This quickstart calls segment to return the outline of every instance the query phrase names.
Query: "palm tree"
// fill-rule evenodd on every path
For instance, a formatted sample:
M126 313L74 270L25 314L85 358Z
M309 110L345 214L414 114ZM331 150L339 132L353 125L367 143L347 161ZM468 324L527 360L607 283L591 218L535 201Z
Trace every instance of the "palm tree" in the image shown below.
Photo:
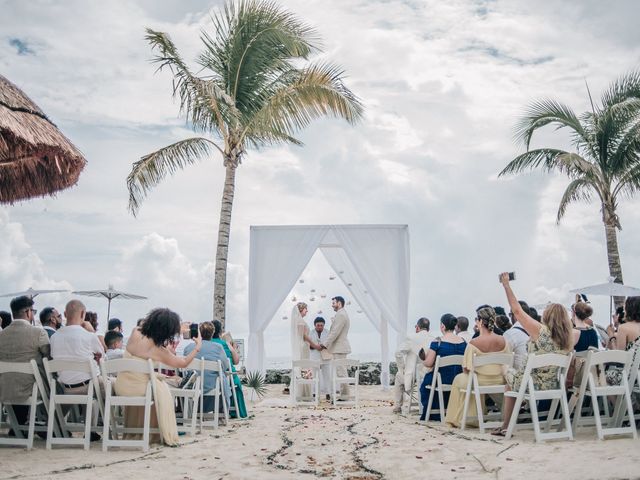
M516 139L524 143L527 151L514 159L501 171L500 176L540 168L547 171L558 171L568 176L571 180L564 193L557 212L557 223L561 221L569 204L575 201L588 201L595 195L600 204L605 232L610 276L618 283L623 283L622 271L616 231L622 229L617 212L618 202L621 198L633 196L640 188L640 70L621 77L611 84L602 96L600 106L595 106L587 87L592 110L584 113L579 117L566 105L553 100L545 100L532 103L516 128ZM558 129L566 128L570 131L574 152L551 148L529 149L534 131L551 124ZM616 305L621 304L623 298L616 298Z
M317 34L313 29L268 0L228 0L223 10L212 17L213 33L202 32L201 38L204 48L196 60L201 69L196 76L183 60L167 34L147 29L145 38L156 53L154 59L159 71L168 68L173 75L173 96L179 98L182 113L195 131L207 134L214 138L195 137L180 141L149 154L134 163L127 179L130 211L135 215L147 193L165 177L196 162L216 150L221 154L225 171L225 179L219 223L214 285L214 317L224 322L227 260L236 170L249 148L284 143L303 145L294 135L316 118L327 115L343 118L352 125L362 117L363 107L358 98L343 84L343 71L331 64L308 61L309 56L319 50Z

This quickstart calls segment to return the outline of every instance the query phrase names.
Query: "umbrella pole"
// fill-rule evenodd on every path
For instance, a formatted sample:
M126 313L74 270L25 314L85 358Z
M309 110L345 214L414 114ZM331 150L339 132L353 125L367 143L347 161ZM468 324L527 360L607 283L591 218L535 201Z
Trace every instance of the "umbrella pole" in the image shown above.
M612 311L613 303L613 297L610 296L610 313L609 320L611 324L613 320L612 321L613 309Z
M109 322L110 318L110 310L111 298L108 298L108 308L107 319L107 323Z

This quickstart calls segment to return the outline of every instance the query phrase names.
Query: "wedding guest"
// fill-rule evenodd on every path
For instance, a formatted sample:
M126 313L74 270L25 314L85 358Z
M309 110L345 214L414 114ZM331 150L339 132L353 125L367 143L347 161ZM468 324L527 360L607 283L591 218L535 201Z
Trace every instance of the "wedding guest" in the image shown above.
M122 333L114 330L111 330L105 333L105 343L107 346L106 354L106 359L109 360L123 358L125 350L123 348L123 341L124 337Z
M124 358L131 358L143 360L150 359L173 368L186 368L200 351L202 341L200 335L194 339L195 347L188 356L180 357L170 352L167 347L174 338L180 334L180 318L178 314L166 308L158 308L151 310L140 327L133 330L126 347ZM165 444L175 446L178 442L178 436L173 397L170 392L168 385L157 376L155 383L155 392L156 396L152 409L151 420L152 426L158 426ZM115 383L115 390L118 395L139 396L144 395L150 375L131 372L120 372ZM125 407L125 425L129 427L140 427L143 423L143 407Z
M14 320L0 331L0 361L9 362L28 362L35 359L43 374L42 359L49 356L50 352L49 337L43 328L32 326L36 311L33 307L34 303L33 298L26 296L15 297L11 302L10 306ZM23 403L31 396L34 381L34 377L16 373L5 373L0 376L0 403ZM30 408L26 405L14 405L13 410L19 424L23 425L27 423Z
M508 316L503 314L504 315L497 315L496 318L496 326L502 330L504 332L503 335L508 331L511 327L512 326Z
M12 317L10 313L6 311L0 311L0 317L1 321L0 326L0 330L4 330L6 328L10 325L12 321Z
M230 371L230 363L223 347L219 344L211 341L214 333L214 326L212 322L207 321L200 324L199 329L202 340L201 348L200 352L196 354L196 358L211 361L220 361L223 369L226 372ZM215 388L216 382L219 375L217 371L206 370L204 375L203 386L203 390L205 394ZM232 396L231 391L227 377L223 376L222 381L224 396L228 405L230 405ZM215 397L204 395L203 412L210 412L214 410ZM184 354L187 355L195 348L195 343L191 343L184 348Z
M566 310L561 304L550 304L545 309L540 323L526 313L517 299L510 286L508 273L502 273L499 278L503 286L510 306L515 318L524 328L530 337L529 352L538 354L551 353L569 354L573 348L573 341L572 326ZM532 373L532 378L535 388L542 390L557 388L557 367L536 368ZM516 399L512 397L505 397L503 407L503 425L492 431L493 435L504 436L514 409ZM506 389L514 391L520 388L524 370L512 368L506 374L507 385Z
M124 332L123 331L123 324L121 320L117 318L111 318L108 322L107 332L108 331Z
M416 382L421 383L427 371L425 366L419 360L424 359L431 343L437 337L430 332L430 323L429 319L425 317L420 317L416 323L414 333L408 335L404 342L399 346L398 353L403 354L404 375L400 382L396 383L393 387L397 390L402 390L402 392L397 392L396 398L397 400L394 405L394 412L397 413L401 411L404 404L407 408L410 404L410 398L413 387Z
M616 322L608 327L607 332L610 336L609 344L611 349L625 350L632 352L632 363L640 353L640 296L635 296L626 298L624 310L624 318L625 322L621 324ZM609 385L620 385L622 382L622 369L618 367L608 368L606 375L606 380ZM633 399L634 407L637 408L639 397L638 393L633 393Z
M45 307L40 313L39 318L42 326L46 331L49 337L50 338L61 326L61 315L55 308L51 307Z
M247 417L247 412L244 400L241 381L236 372L235 365L239 363L239 355L234 347L233 342L226 341L220 338L222 334L222 326L220 321L213 320L214 330L211 341L222 346L231 364L233 382L236 393L237 403L236 408L237 412L241 418ZM232 412L232 418L236 414Z
M66 319L66 326L58 331L55 335L51 336L51 355L53 359L62 360L82 361L86 360L99 361L104 353L104 349L95 334L89 332L82 327L86 313L84 304L77 300L71 300L66 305L64 314ZM58 373L58 380L62 384L65 394L86 394L91 378L90 373L67 370Z
M462 338L463 338L466 343L470 342L472 338L472 334L468 331L469 323L469 319L464 316L457 317L457 321L455 329L456 334Z
M495 310L490 305L483 305L477 309L475 322L479 333L478 337L472 339L465 349L463 364L463 373L458 374L453 381L448 407L445 419L446 423L455 427L459 427L463 417L464 409L465 391L467 387L468 377L473 367L473 357L497 353L506 353L510 352L509 346L504 337L495 333L495 321L496 317ZM504 384L504 378L501 365L484 365L475 370L480 385L491 385ZM477 412L475 402L471 401L468 408L467 417L477 417ZM477 425L477 420L471 418L468 425Z
M503 336L508 343L511 351L514 353L514 368L517 370L523 370L526 365L528 354L528 349L529 335L523 326L515 317L514 313L511 311L509 315L513 322L512 328L505 332ZM523 301L519 301L519 304L525 313L529 311L528 305Z
M599 340L597 332L592 326L591 317L593 313L593 308L587 302L580 301L572 306L573 339L574 345L574 350L577 352L587 351L590 347L598 348L599 344Z
M440 324L441 337L437 340L431 342L424 361L424 366L428 368L433 368L435 364L437 356L444 357L455 355L464 355L467 344L463 337L455 334L455 328L458 320L453 314L445 314L441 317ZM432 392L426 388L431 385L433 380L433 369L424 376L420 389L422 409L421 420L426 420L426 412L429 396ZM455 377L462 372L462 367L453 365L440 368L439 371L443 384L452 384ZM439 400L438 395L434 395L432 403L432 408L436 411L439 407ZM449 392L444 392L443 396L445 410L448 403L449 397ZM440 415L437 413L431 415L431 419L440 420Z

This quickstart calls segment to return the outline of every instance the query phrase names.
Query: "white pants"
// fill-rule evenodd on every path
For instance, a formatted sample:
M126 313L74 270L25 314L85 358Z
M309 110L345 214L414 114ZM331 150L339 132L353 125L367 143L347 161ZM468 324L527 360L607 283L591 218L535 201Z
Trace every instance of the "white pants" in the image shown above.
M320 394L324 395L330 393L331 387L331 380L330 363L321 364L320 369L319 388Z

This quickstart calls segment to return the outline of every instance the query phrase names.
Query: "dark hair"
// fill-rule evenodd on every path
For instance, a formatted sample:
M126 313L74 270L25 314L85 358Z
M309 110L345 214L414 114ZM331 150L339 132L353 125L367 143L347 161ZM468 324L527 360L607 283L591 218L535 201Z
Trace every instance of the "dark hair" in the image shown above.
M518 302L525 313L535 319L539 321L541 320L538 317L537 311L532 307L529 306L526 301L519 300Z
M122 328L122 322L120 319L116 318L111 318L108 322L108 326L107 330L109 331L114 330L117 328Z
M618 323L625 323L625 319L624 321L625 316L624 307L622 306L620 306L616 308L615 314L617 315Z
M419 318L416 324L416 325L420 330L424 330L429 331L430 327L430 321L429 319L425 317L420 317L422 318Z
M215 320L213 321L214 331L212 337L215 338L220 338L220 335L222 331L222 325L220 321L219 320Z
M460 332L461 331L467 331L469 325L469 321L467 317L463 316L459 316L458 318L457 316L457 326Z
M324 318L320 316L319 316L314 319L314 326L316 323L320 323L324 324L326 323Z
M211 340L212 337L214 332L215 328L212 322L208 321L205 321L199 325L199 329L202 340Z
M12 320L12 317L10 313L5 311L0 311L1 324L0 325L1 328L4 329L11 324Z
M180 316L176 313L166 308L157 308L150 311L145 318L140 330L143 335L151 339L155 345L160 347L167 346L174 336L178 335L181 331Z
M137 320L136 325L137 327L141 327L144 323L146 319L147 318L141 318Z
M119 332L111 330L105 333L104 340L107 347L110 348L116 343L124 338L123 334Z
M443 315L442 316L440 320L441 324L445 327L445 331L453 331L455 328L458 321L458 320L453 314L447 313Z
M85 314L85 321L87 321L93 326L94 330L98 331L97 330L98 324L98 317L96 312L86 311Z
M335 302L340 302L343 308L345 305L345 301L343 297L341 296L336 296L331 299L337 301Z
M629 321L640 322L640 296L633 296L631 297L627 297L625 304L625 312L626 320Z
M52 307L44 307L46 308L42 309L39 315L40 322L43 326L47 326L51 324L51 318L52 314L55 309Z
M494 309L496 313L496 315L506 315L506 312L504 308L500 306L495 306Z
M528 313L530 317L539 322L541 322L541 317L538 313L536 309L533 307L528 307ZM524 306L523 309L524 311Z
M504 315L497 315L496 318L496 326L503 331L509 330L508 329L512 326L508 316Z
M593 313L593 308L588 304L584 302L579 302L574 305L574 311L576 315L580 320L584 320L590 317Z
M16 318L16 316L20 315L20 312L28 308L33 307L34 303L33 299L27 295L23 296L15 297L10 303L10 307L13 317Z

